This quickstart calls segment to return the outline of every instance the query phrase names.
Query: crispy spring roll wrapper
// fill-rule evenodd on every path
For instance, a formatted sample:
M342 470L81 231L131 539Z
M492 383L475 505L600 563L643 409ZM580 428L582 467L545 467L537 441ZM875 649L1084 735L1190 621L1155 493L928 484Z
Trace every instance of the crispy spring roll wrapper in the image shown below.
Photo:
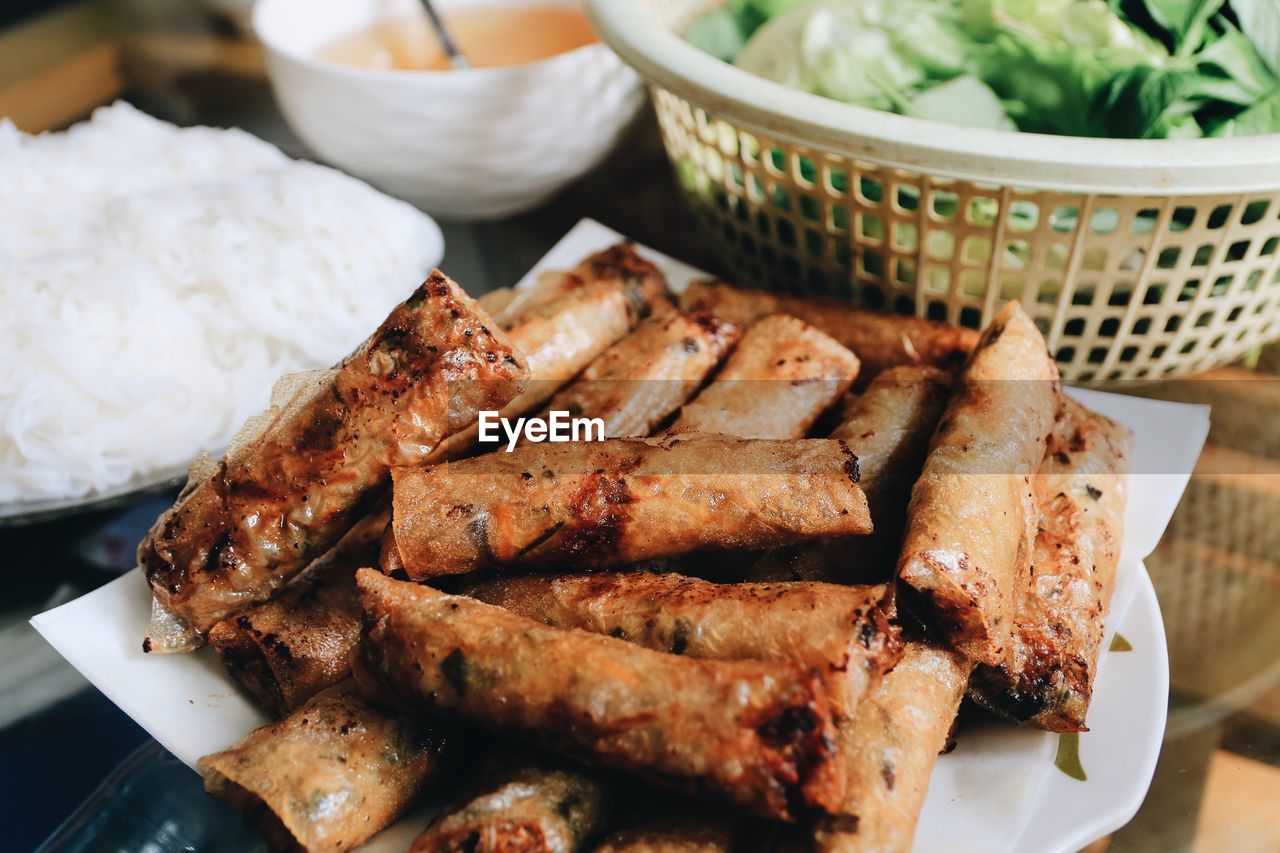
M574 290L580 289L601 275L601 269L597 262L603 262L606 267L611 264L611 251L618 258L630 258L626 254L631 248L625 243L616 248L587 257L575 268L568 270L547 270L538 274L531 286L516 288L505 288L513 293L511 298L495 318L506 329L519 318L539 307ZM639 266L641 262L629 260L625 261ZM603 274L608 277L613 272L607 270Z
M547 749L723 799L762 816L786 820L816 810L835 810L843 801L843 772L834 759L834 725L826 694L818 673L797 663L776 661L705 661L658 652L621 640L574 629L552 628L489 604L361 570L358 579L366 621L365 638L352 662L360 686L426 712L467 720L485 727L535 741Z
M1043 460L1045 444L1061 399L1058 371L1038 330L1018 303L1010 302L998 312L964 371L932 439L922 473L912 489L905 538L898 565L899 577L918 592L944 627L951 644L977 662L998 666L1008 659L1017 598L1029 572L1036 516L1031 479Z
M507 316L507 311L513 304L517 295L517 291L509 287L501 287L481 295L476 298L477 303L494 321L500 328L505 328Z
M872 851L876 853L909 853L936 757L945 749L972 666L956 652L914 641L907 643L902 660L863 701L855 718L839 726L839 749L848 772L844 814L821 819L783 848L829 851Z
M829 686L835 711L849 714L867 689L895 664L902 651L897 629L889 624L882 608L889 596L889 586L841 586L817 583L717 584L676 574L624 572L587 575L500 577L463 587L465 594L545 624L612 636L649 648L695 658L726 660L792 660L818 671Z
M1104 620L1110 602L1120 550L1132 435L1126 428L1067 399L1050 440L1047 454L1034 483L1041 516L1032 559L1033 571L1018 600L1010 665L977 668L970 693L983 706L1006 718L1058 732L1087 732L1085 723L1104 632Z
M436 270L408 300L395 308L377 331L337 367L297 378L297 387L266 414L245 425L221 463L196 466L176 505L162 514L138 548L138 558L151 586L155 602L151 631L143 647L151 651L192 650L214 624L268 598L335 544L356 521L386 482L391 465L421 462L444 437L475 422L478 410L500 407L519 392L528 373L524 360L487 316L455 283Z
M862 377L873 378L884 369L903 364L924 364L951 370L959 368L976 345L979 335L972 330L926 320L860 309L834 299L786 296L757 290L738 289L720 282L695 282L679 297L682 310L708 311L747 328L756 321L773 314L789 314L813 325L853 351L862 362Z
M923 464L930 438L946 404L952 376L940 370L925 366L899 366L882 371L846 409L845 419L831 435L847 442L858 454L863 489L876 527L872 535L855 541L832 539L767 551L748 571L751 580L813 580L840 583L880 583L892 579L910 492Z
M672 311L649 319L590 364L578 379L554 397L546 408L551 411L567 411L574 416L598 417L604 421L604 434L608 437L646 437L694 393L740 336L739 328L707 314L688 314Z
M585 849L588 842L602 834L615 811L620 793L619 781L610 775L551 758L529 754L496 756L462 797L446 808L412 844L410 853L436 853L453 850L462 853L506 853L510 851L573 851Z
M766 849L762 841L771 835L767 828L754 826L739 816L705 806L674 802L663 798L652 808L626 822L624 826L604 839L595 849L597 853L727 853L742 846L737 843L749 827L755 834L755 844L745 845L750 849Z
M743 438L787 439L805 437L813 423L851 386L861 366L857 357L834 339L799 319L785 315L773 315L753 324L715 379L695 400L683 407L672 431L718 433Z
M396 820L422 791L438 777L449 749L441 727L424 719L406 719L368 703L349 680L320 693L289 716L258 729L227 750L204 757L197 763L208 793L236 805L273 848L315 851L343 851L356 847Z
M217 624L210 630L207 638L230 674L266 709L281 717L320 691L350 676L349 655L360 637L361 615L355 584L355 570L376 561L384 532L390 520L390 501L360 522L332 549L274 599Z
M695 435L645 439L610 439L602 442L535 445L446 464L394 471L394 549L407 574L415 580L470 571L488 566L597 567L623 565L713 548L755 548L821 537L870 533L871 522L858 481L857 459L839 440L747 441Z
M509 316L506 335L526 357L531 379L524 391L500 410L503 417L514 418L540 408L561 388L645 318L672 310L663 274L624 243L588 257L574 271L559 278L560 284L543 292L541 283L535 290L539 294L528 303L510 305L503 314ZM475 424L450 438L428 460L432 462L457 458L471 450L477 442L478 428Z

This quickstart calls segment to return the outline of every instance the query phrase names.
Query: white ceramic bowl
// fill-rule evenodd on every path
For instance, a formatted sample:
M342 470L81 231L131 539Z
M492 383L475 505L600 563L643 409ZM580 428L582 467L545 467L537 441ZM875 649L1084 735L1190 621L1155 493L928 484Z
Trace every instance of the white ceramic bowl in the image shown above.
M639 108L644 96L636 76L604 45L596 43L537 62L504 67L443 71L386 71L348 67L315 58L316 52L336 39L381 21L422 14L416 0L260 0L254 9L254 29L263 45L266 64L280 108L297 135L323 159L441 217L456 219L494 218L530 209L600 162ZM580 0L436 0L444 12L464 6L561 5L580 7Z

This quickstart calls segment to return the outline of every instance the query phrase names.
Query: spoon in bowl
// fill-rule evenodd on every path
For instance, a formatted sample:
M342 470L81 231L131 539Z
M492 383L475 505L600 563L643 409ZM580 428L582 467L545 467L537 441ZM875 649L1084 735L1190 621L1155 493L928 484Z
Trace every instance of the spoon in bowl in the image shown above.
M434 7L431 0L419 0L428 18L453 69L465 69L471 67L468 59L462 54L442 18Z

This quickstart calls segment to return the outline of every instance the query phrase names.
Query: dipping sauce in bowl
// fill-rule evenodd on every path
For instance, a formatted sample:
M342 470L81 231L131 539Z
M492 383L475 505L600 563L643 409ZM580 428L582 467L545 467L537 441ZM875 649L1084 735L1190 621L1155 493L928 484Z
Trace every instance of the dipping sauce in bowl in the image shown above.
M575 9L553 6L512 6L452 10L444 13L447 26L473 67L494 67L538 61L585 46L597 40L584 14ZM443 50L425 17L417 16L381 22L341 37L320 49L315 56L323 60L357 67L390 70L448 70L450 66Z
M583 15L583 0L434 0L474 67L444 71L445 61L418 0L256 0L253 19L275 96L291 128L317 157L413 203L436 216L453 220L501 218L534 208L606 157L643 104L645 94L636 74L594 36Z

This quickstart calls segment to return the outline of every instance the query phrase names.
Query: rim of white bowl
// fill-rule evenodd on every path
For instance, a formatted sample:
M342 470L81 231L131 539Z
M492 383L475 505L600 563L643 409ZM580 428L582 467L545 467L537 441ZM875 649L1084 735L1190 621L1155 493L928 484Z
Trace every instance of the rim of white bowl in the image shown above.
M283 44L270 36L270 27L264 25L264 21L270 13L269 8L291 0L257 0L252 10L252 30L264 48L310 68L354 79L385 81L434 80L446 75L456 78L476 79L486 77L503 77L562 60L567 57L596 49L608 50L602 39L537 60L498 66L471 67L460 69L380 69L359 67L323 59L312 54ZM487 0L476 6L577 6L585 12L585 5L579 0ZM396 16L387 16L388 21Z
M1280 134L1218 139L1178 140L1097 139L963 127L846 104L770 82L708 55L658 23L647 4L631 0L588 0L588 15L603 41L650 82L733 122L797 144L915 172L1023 187L1110 194L1191 195L1269 192L1280 189Z

